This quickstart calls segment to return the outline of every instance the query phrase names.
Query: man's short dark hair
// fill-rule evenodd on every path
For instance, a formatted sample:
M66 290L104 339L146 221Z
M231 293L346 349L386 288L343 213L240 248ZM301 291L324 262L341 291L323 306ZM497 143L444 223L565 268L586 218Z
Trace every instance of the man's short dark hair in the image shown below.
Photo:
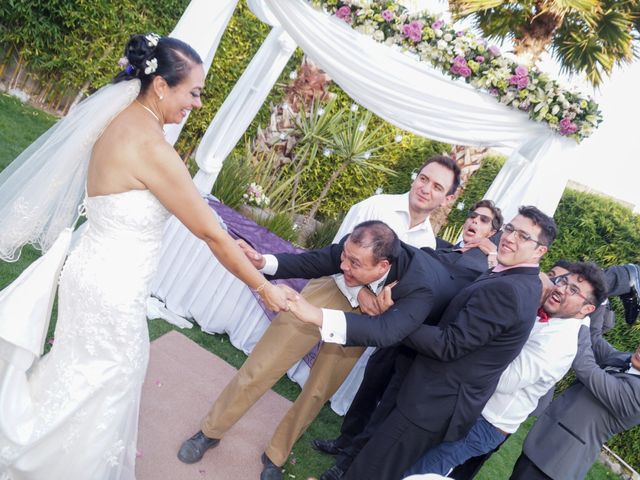
M551 269L555 267L559 267L569 271L572 264L574 263L563 259L558 259L551 267Z
M518 211L518 213L532 221L535 225L540 227L540 232L538 240L539 243L548 247L552 244L556 237L557 233L557 227L553 218L550 217L534 206L521 206Z
M431 163L437 163L449 170L453 173L453 182L446 195L452 195L456 192L460 185L461 181L461 169L457 164L451 157L444 155L437 155L431 157L425 161L425 163L419 168L418 173L422 172L425 167Z
M385 259L392 263L396 262L400 249L400 241L397 235L386 223L376 220L372 220L363 222L357 225L349 237L351 242L361 247L371 248L375 263L377 263Z
M607 298L608 292L606 279L602 270L599 266L592 262L576 262L571 264L566 268L569 272L578 276L580 280L587 281L592 287L591 303L597 307Z
M492 225L492 229L496 231L500 230L502 226L503 222L503 218L502 213L500 208L496 206L492 200L484 199L474 204L471 208L471 211L475 211L476 209L484 207L491 210L493 216Z

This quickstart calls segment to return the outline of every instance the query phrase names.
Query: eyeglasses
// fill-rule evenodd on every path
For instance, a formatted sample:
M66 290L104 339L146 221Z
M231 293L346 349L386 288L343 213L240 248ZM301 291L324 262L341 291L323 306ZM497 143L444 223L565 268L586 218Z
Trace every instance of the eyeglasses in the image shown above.
M521 230L516 229L513 225L509 223L510 224L505 224L502 228L503 232L508 235L514 233L516 241L519 242L533 241L539 245L545 245L538 240L534 239L530 234Z
M568 291L569 296L578 296L582 299L589 304L593 304L593 301L589 299L581 293L580 288L576 285L569 282L568 273L551 279L555 285L565 289L565 291Z
M468 212L468 218L472 219L479 218L482 223L487 224L491 224L493 220L494 219L486 215L478 213L478 212L472 210Z

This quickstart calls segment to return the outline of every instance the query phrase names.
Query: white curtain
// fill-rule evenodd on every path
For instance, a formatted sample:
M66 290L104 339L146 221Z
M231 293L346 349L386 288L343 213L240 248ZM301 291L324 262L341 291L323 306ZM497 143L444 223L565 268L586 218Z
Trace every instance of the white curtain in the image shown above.
M203 60L203 66L206 74L210 68L222 35L236 6L238 0L192 0L169 36L177 38L187 43L195 49ZM165 126L165 137L170 144L175 143L189 115L179 124L173 124Z
M196 152L196 161L200 169L194 180L201 192L209 193L224 161L248 127L262 105L295 49L296 45L291 38L282 28L276 27L270 33L228 96L205 133Z
M277 20L309 57L328 73L354 100L394 125L422 136L453 144L514 148L514 153L496 179L489 194L505 212L508 220L520 204L534 204L550 215L554 212L567 180L567 170L561 167L564 149L576 146L575 142L553 133L546 125L530 120L527 114L499 103L492 97L460 81L454 81L413 56L382 44L356 31L343 21L312 8L304 0L263 0L262 9L268 9ZM552 176L546 166L554 166Z

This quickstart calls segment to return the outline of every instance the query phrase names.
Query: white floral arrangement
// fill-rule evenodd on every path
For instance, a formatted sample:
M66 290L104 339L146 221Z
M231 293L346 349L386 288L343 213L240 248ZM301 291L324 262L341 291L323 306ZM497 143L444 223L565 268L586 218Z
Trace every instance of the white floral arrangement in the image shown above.
M497 47L465 30L456 30L442 20L426 12L409 14L405 8L391 0L309 0L313 6L344 21L360 32L370 36L375 40L390 46L394 45L417 56L455 79L461 79L475 87L492 95L501 103L525 112L535 121L544 122L553 130L564 136L572 137L578 142L592 134L603 119L597 103L590 98L565 89L556 81L535 69L529 69L504 56Z
M243 196L244 200L247 205L253 205L259 207L267 207L270 203L269 197L264 194L264 190L262 186L253 182L247 186L247 192Z

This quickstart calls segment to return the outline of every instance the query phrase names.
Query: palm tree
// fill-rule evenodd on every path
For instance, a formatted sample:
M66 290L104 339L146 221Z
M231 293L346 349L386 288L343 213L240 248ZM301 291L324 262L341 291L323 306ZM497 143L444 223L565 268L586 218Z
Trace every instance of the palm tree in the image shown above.
M471 17L477 27L490 39L509 39L513 41L515 53L526 63L535 64L543 52L550 51L565 73L582 73L595 87L602 83L603 77L609 75L615 66L632 61L635 57L640 28L640 0L449 0L450 9L457 18Z

